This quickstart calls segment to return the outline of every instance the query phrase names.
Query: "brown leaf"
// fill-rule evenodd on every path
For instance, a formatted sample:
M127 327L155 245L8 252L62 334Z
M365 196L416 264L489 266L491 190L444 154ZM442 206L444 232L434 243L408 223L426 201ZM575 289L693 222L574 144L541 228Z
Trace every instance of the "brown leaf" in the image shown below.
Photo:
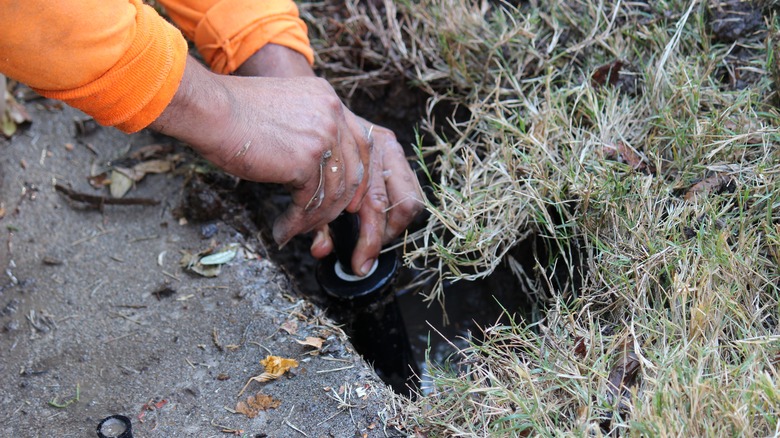
M603 65L596 69L591 76L591 82L594 87L599 87L607 85L615 86L618 82L620 75L620 71L625 64L621 61L614 61L614 62Z
M732 182L732 177L725 173L717 173L694 184L686 190L683 196L686 201L690 201L699 196L705 196L712 193L719 193L727 189L727 188Z
M609 397L612 401L621 400L624 394L628 391L629 387L633 386L636 382L636 378L641 367L637 354L632 351L623 350L623 353L613 366L608 378L607 387Z
M575 341L574 352L575 355L581 358L584 358L587 354L587 346L584 337L578 336Z
M317 337L306 337L305 340L297 340L296 338L296 342L302 345L310 346L315 348L315 349L319 350L321 349L324 342L324 339Z
M103 173L96 175L88 177L88 182L95 188L101 188L111 184L111 181L108 175L108 172L103 172Z
M291 335L295 335L297 333L298 325L298 321L294 319L291 319L286 321L281 325L280 329L285 331L286 332Z
M269 395L266 395L259 392L254 396L248 397L246 401L239 401L236 406L235 411L245 415L249 418L255 418L260 411L277 408L282 402L273 398Z
M620 141L615 144L604 144L604 154L605 158L624 163L630 165L633 169L647 174L651 174L655 172L655 168L650 164L649 160L633 148Z
M146 160L154 158L160 158L164 157L168 154L173 151L173 146L169 144L149 144L151 145L144 146L135 151L129 155L129 158L139 160Z

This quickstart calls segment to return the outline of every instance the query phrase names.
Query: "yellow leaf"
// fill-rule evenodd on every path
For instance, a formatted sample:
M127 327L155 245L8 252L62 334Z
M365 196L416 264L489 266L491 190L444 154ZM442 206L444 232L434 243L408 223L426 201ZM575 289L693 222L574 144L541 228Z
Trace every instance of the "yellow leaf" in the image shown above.
M276 379L292 368L298 367L298 363L295 359L282 358L278 356L268 355L266 359L259 361L265 368L265 372L257 376L250 378L239 393L239 396L245 391L249 384L253 381L261 383Z
M298 367L298 362L293 359L283 358L276 356L268 355L266 359L259 361L265 368L265 374L269 374L275 376L272 378L276 378L282 375L290 369Z

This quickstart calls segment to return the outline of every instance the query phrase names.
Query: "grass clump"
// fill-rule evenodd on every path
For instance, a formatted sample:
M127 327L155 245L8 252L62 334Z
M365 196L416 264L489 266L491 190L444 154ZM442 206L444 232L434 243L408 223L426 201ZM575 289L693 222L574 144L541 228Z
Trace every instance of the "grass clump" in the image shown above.
M434 367L434 390L405 407L390 423L435 436L603 435L765 436L780 434L780 328L778 255L780 251L780 132L773 75L778 69L778 21L774 2L718 1L606 1L584 0L514 3L495 1L427 0L303 5L304 15L310 19L324 72L348 96L361 88L371 92L399 80L428 97L419 125L418 159L433 191L427 205L429 220L405 255L407 263L433 271L442 282L480 278L507 262L548 311L542 320L486 327L481 340L460 351L457 370ZM531 235L545 243L532 268L520 266L512 249ZM441 286L432 290L430 299L441 298Z

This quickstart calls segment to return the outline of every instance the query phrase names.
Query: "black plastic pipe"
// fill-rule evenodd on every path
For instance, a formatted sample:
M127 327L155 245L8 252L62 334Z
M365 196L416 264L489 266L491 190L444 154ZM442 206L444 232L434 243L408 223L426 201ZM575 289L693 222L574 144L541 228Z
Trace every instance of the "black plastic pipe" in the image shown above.
M374 367L378 375L398 393L409 394L410 387L418 387L418 372L399 307L395 299L394 282L398 269L398 259L394 250L381 253L372 271L364 277L355 276L351 268L351 260L359 235L360 225L358 215L343 213L329 225L335 248L334 253L321 261L317 267L316 276L321 288L329 298L329 308L331 316L343 325L357 351Z

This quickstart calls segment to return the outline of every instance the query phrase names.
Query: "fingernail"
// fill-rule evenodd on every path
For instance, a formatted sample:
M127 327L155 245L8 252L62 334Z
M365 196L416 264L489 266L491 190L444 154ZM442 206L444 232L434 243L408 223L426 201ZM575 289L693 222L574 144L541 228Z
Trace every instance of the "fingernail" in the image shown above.
M324 232L322 231L317 231L312 244L312 247L320 246L323 245L326 237Z
M360 271L363 276L367 275L373 266L374 262L374 259L368 259L361 267Z

